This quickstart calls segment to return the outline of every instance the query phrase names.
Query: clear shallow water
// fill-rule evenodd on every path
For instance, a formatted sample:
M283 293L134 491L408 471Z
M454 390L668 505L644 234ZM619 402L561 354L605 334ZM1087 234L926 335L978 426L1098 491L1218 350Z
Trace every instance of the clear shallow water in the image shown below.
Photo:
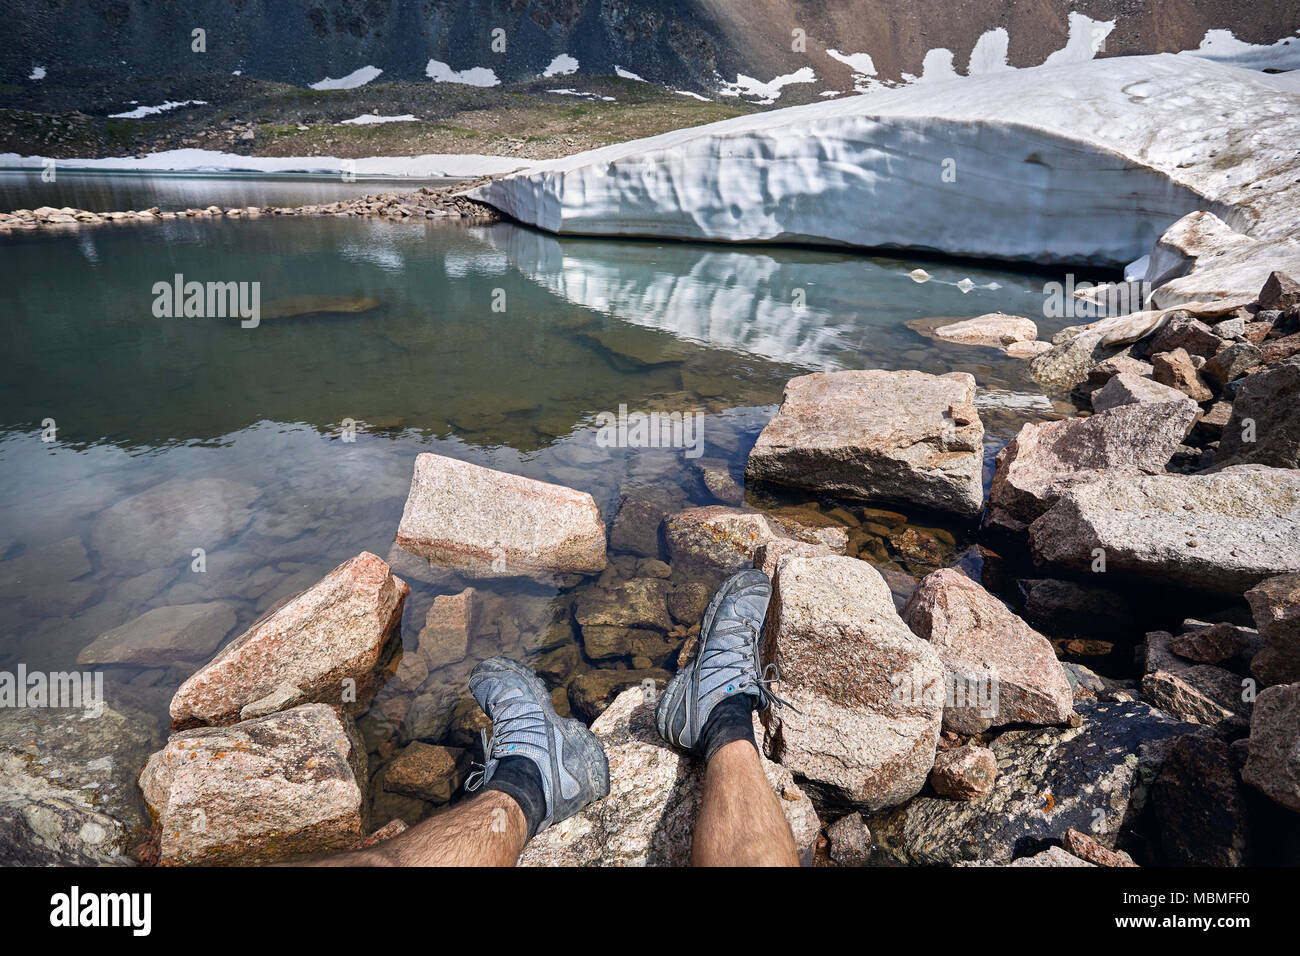
M681 450L599 448L593 418L602 411L703 411L704 458L726 461L736 478L789 377L812 370L873 367L972 372L984 388L1037 392L1021 363L990 349L935 344L903 326L906 319L1003 311L1038 315L1042 276L808 250L558 239L511 225L400 224L324 218L244 221L178 221L10 236L0 248L4 302L0 391L0 668L73 669L79 651L102 633L158 606L223 600L237 612L231 639L279 599L301 590L362 549L389 556L416 453L433 451L589 491L608 519L624 494L662 494L676 507L716 503ZM419 697L447 711L424 738L467 746L469 733L449 715L473 662L496 653L522 654L526 634L567 613L575 594L499 584L480 588L484 611L466 660L436 672L418 694L386 687L362 723L376 770L411 733ZM261 282L262 311L304 294L373 299L375 307L359 313L268 318L252 330L231 319L155 318L152 287L181 273L187 280ZM100 515L114 503L172 480L185 482L223 478L251 489L252 504L224 529L181 541L155 520L111 536ZM164 727L171 693L202 660L179 667L109 667L107 704ZM924 542L878 541L863 549L881 563L916 574L959 559L969 528L922 528ZM594 667L623 669L646 661L584 659L576 633L541 662L552 687ZM434 595L449 589L415 576L404 619L404 643L412 648ZM1031 412L984 409L990 458ZM377 823L399 814L409 822L432 808L375 788ZM613 553L611 570L589 589L654 572L641 556ZM206 573L189 569L196 547L207 549ZM935 280L916 284L905 273L920 264ZM55 422L55 441L42 441L42 421ZM358 423L355 441L344 441L344 419ZM966 276L977 284L967 295L955 286ZM215 507L181 497L183 509ZM650 662L672 669L674 653Z
M57 169L54 182L42 182L41 170L0 170L0 211L66 206L98 212L140 210L157 206L165 212L216 204L223 208L272 205L285 207L323 203L397 189L411 189L421 185L444 185L454 180L362 180L346 183L339 177L223 173L219 174L192 173L161 175L126 172L114 173L81 172Z

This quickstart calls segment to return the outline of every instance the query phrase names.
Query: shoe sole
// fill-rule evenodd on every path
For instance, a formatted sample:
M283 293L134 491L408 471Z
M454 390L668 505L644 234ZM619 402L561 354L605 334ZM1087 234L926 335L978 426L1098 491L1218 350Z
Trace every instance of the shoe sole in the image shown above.
M516 661L506 658L498 658L499 665L517 675L534 690L547 717L548 723L558 727L563 741L562 747L568 747L567 755L578 755L582 781L594 794L588 803L601 799L608 795L610 787L609 764L603 746L589 728L579 720L572 718L561 718L555 710L549 691L543 681L530 669ZM562 752L559 756L561 764L571 772L574 768L565 760L566 752Z

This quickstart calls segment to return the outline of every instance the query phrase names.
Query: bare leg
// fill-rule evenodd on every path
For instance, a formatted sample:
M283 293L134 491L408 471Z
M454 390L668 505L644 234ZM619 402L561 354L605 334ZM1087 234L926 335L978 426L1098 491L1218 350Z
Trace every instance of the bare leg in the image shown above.
M348 852L307 863L316 866L514 866L527 840L527 820L514 799L498 791L488 790L453 808L423 821L401 835L367 849Z
M701 807L693 835L692 864L698 866L799 866L798 857L792 833L773 791L765 776L755 747L749 741L737 740L722 746L707 764Z

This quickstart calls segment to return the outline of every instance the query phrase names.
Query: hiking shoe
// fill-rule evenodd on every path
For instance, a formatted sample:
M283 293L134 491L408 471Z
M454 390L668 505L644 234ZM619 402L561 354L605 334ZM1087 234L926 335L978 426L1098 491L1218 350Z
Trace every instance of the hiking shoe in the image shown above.
M749 569L736 573L723 583L710 602L702 619L697 653L692 661L671 679L656 708L656 722L659 733L669 743L689 751L698 751L703 729L717 704L737 693L752 696L759 710L781 701L770 692L768 685L779 677L773 664L763 669L760 664L760 635L771 593L771 582L761 570Z
M469 689L492 722L491 738L482 730L484 761L467 782L466 790L475 790L490 781L501 759L508 757L526 757L539 768L545 799L545 814L536 832L576 814L587 805L609 794L609 771L607 758L600 742L580 720L559 718L544 683L528 667L506 658L494 657L477 663L469 679Z

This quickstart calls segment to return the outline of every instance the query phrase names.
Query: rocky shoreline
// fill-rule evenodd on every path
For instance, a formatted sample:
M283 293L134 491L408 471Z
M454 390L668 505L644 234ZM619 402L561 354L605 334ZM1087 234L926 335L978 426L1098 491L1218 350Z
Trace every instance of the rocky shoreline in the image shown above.
M385 192L326 203L287 207L267 206L229 207L211 206L174 211L153 207L143 210L97 212L69 207L40 207L34 210L22 209L0 214L0 235L44 228L70 228L111 223L156 222L184 219L252 219L267 216L327 216L373 218L397 221L427 219L469 219L484 222L498 221L502 216L490 207L460 194L466 185L451 187L424 187L408 192Z
M667 495L629 495L609 517L583 492L427 453L419 456L388 560L363 552L265 613L183 682L171 700L172 733L138 776L153 825L144 845L129 845L144 823L122 812L130 784L119 763L110 785L89 781L95 743L31 764L6 745L4 777L46 814L43 825L0 809L11 844L29 860L179 864L267 863L385 839L457 797L483 713L454 684L485 631L547 679L558 710L592 722L616 769L612 794L528 847L525 865L672 864L687 860L699 782L695 769L657 739L648 715L669 672L689 659L713 581L742 567L760 566L775 582L764 641L793 709L767 714L758 726L768 772L807 864L1246 865L1296 853L1300 789L1294 752L1300 737L1300 410L1299 285L1275 273L1255 300L1207 321L1174 313L1152 336L1092 356L1082 372L1092 407L1073 418L1026 426L998 456L988 499L980 492L983 429L971 376L879 371L820 373L795 379L748 456L749 497L725 467L700 463L701 480L722 503L684 509ZM562 589L509 638L491 583L508 579ZM906 522L892 504L983 522L967 552ZM1109 675L1068 659L1073 645L1115 643L1107 661L1122 659L1122 632L1152 621L1129 666ZM104 635L82 654L85 661L137 660L148 630L139 622ZM1199 597L1206 619L1186 617L1179 602L1138 610L1124 595L1150 586ZM436 590L416 643L401 647L410 578ZM198 638L221 604L195 606L153 628ZM366 712L383 714L394 736L374 741L356 725ZM791 489L806 505L763 507L762 487ZM1003 557L1018 547L1034 561L1030 578ZM1044 355L1064 356L1087 329L1074 330ZM578 652L605 667L575 673ZM1187 374L1174 378L1157 371L1178 362ZM92 785L107 802L77 796Z

